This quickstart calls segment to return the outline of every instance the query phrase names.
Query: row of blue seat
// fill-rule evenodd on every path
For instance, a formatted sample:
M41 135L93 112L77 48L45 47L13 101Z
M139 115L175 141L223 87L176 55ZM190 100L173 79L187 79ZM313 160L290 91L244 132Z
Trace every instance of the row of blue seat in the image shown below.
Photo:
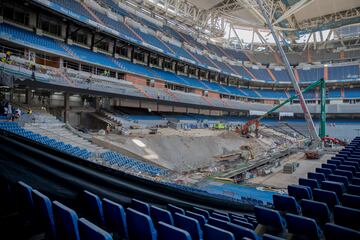
M291 235L291 239L323 239L324 235L326 240L337 240L341 239L356 240L360 238L360 233L357 228L356 230L339 225L335 223L328 222L320 228L318 224L315 219L309 217L288 213L281 214L280 211L258 206L255 206L255 212L256 218L261 227L263 228L262 231L273 234L277 236L286 236Z
M111 219L117 219L118 226L112 226L111 231L117 230L118 237L126 239L191 239L195 240L208 239L243 239L243 237L250 237L250 239L260 239L254 231L254 229L257 224L255 217L248 215L227 214L223 212L211 211L195 207L185 210L169 203L166 210L136 199L132 199L130 207L125 211L119 204L117 207L118 211L109 211L109 200L102 200L95 194L85 191L86 201L86 208L90 210L88 215L93 217L90 219L101 226L107 225L106 219L106 215L112 214ZM138 226L143 226L140 232ZM105 226L106 230L109 227Z
M284 236L288 234L303 239L322 239L324 235L326 239L360 239L360 224L358 220L360 216L360 187L358 179L358 174L360 159L360 138L356 137L352 142L324 164L313 172L308 172L308 178L299 178L299 185L288 185L288 195L281 195L277 194L273 195L273 199L274 209L265 208L259 206L255 207L255 214L259 224L265 228L264 232L269 232L280 236Z
M40 230L45 233L46 239L65 239L108 240L113 239L142 240L150 239L155 240L183 239L188 240L194 239L217 240L221 239L238 240L248 237L250 239L260 239L253 230L257 223L255 217L250 215L227 214L223 212L211 211L195 207L185 211L184 209L169 204L166 210L132 198L130 206L125 209L122 205L105 198L101 200L97 195L87 191L83 192L81 201L84 214L84 218L78 218L78 212L57 201L52 201L47 196L23 182L16 183L16 196L20 202L20 211L24 216L24 220L34 222L36 226L40 226Z
M101 157L110 164L113 165L115 164L123 169L130 169L137 172L144 172L152 176L157 176L164 175L168 174L168 170L165 169L160 167L155 166L149 163L142 162L130 157L128 157L119 153L109 151L101 154Z
M24 129L20 127L17 123L18 122L0 122L0 129L2 129L13 132L14 133L21 136L35 141L59 150L73 155L84 159L89 159L93 154L94 153L87 151L89 150L78 148L80 147L75 147L69 144L67 144L61 141L58 141L49 137L40 135Z
M49 138L50 137L40 135L24 129L19 126L16 122L0 122L0 129L7 130L19 135L30 139L67 153L68 153L81 158L88 159L94 154L87 150L64 143L64 142ZM125 156L121 154L110 151L101 154L100 156L106 161L111 164L116 164L124 169L131 169L137 172L144 172L152 176L164 175L168 174L168 170L160 167L155 166L149 163L142 162L138 160Z
M164 80L194 88L200 88L224 94L233 95L242 97L261 98L273 98L277 99L282 98L287 98L285 91L281 90L274 91L266 90L257 90L255 94L254 90L243 88L242 90L235 87L225 86L218 83L212 83L203 81L185 76L179 76L174 73L168 72L154 68L150 68L124 60L119 59L115 60L108 56L100 53L95 53L88 49L87 49L72 45L66 45L66 47L79 59L101 65L106 64L106 66L113 68L120 68L124 71L129 71L133 73L153 78L159 77ZM61 52L60 55L71 57L56 41L49 38L44 38L48 43L39 45L39 42L41 42L43 37L38 36L35 34L12 26L7 24L0 24L0 31L6 35L10 35L14 39L20 40L40 47L46 46L51 47L52 51ZM356 88L344 89L344 98L357 98L360 90ZM341 91L338 89L329 89L329 96L335 98L341 98ZM241 76L247 76L247 71L244 70L244 67L232 66ZM313 99L316 97L315 92L311 91L306 94L305 98L309 99ZM251 76L246 77L250 80ZM294 95L291 91L290 95Z
M40 226L39 230L45 233L46 239L65 239L78 240L82 239L87 240L113 240L112 236L107 232L97 226L85 218L79 218L76 212L61 203L57 201L51 201L49 197L25 183L20 181L16 187L16 196L20 202L20 210L23 215L25 221L29 221L33 223L33 226Z

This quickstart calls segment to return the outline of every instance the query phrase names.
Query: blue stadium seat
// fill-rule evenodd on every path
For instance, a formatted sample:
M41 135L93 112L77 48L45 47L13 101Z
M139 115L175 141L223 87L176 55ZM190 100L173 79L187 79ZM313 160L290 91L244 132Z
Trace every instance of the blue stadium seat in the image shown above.
M224 229L226 229L227 225L227 223L230 221L226 221L218 219L211 217L210 216L207 222L207 224L217 227Z
M359 162L360 161L360 157L356 156L355 157L353 153L352 156L347 158L346 160L351 161L355 161Z
M247 216L238 214L230 213L229 214L230 220L232 220L234 218L241 219L245 219L246 221L248 216L249 217L253 218L254 220L255 218L255 216L248 215L246 214Z
M255 229L254 225L252 223L243 221L238 219L234 218L231 222L237 225L247 228L251 229Z
M228 228L224 229L234 234L235 238L235 240L239 240L245 237L250 238L248 239L257 240L261 238L257 236L256 232L251 229L237 225L238 224L228 223L227 222L227 227Z
M333 165L339 166L341 163L341 161L339 160L327 160L327 163Z
M322 168L329 169L332 171L334 171L337 167L338 166L333 164L327 163L323 163L321 166Z
M210 215L208 211L207 210L196 207L193 207L191 211L202 215L207 219L211 216Z
M296 185L288 185L288 192L289 196L293 196L297 201L300 201L302 199L312 199L312 197L311 188L310 188L306 186Z
M286 240L284 238L276 237L278 236L273 236L268 234L264 234L262 239L265 240Z
M149 216L150 216L150 206L149 204L142 201L136 199L132 199L131 202L131 208L135 210L143 213Z
M245 217L248 221L253 220L257 221L256 220L256 216L254 215L244 214L243 217Z
M230 222L232 222L234 220L238 220L246 222L250 222L249 221L246 217L242 216L235 215L231 214L230 217Z
M331 160L334 160L342 162L343 161L348 157L344 156L341 156L338 154L335 156L331 157Z
M199 223L201 227L206 224L207 220L206 219L203 215L189 211L186 211L186 216L188 216L197 220Z
M311 189L318 188L319 188L319 184L317 180L304 178L299 178L299 185L310 187Z
M188 232L193 240L199 240L203 239L203 234L199 223L196 219L177 213L175 213L174 217L173 215L175 226Z
M321 189L327 190L330 191L334 191L337 195L339 199L345 191L345 187L343 183L336 182L330 181L324 181L322 184Z
M341 239L352 240L359 240L360 238L360 231L358 231L345 227L341 226L331 223L326 223L324 229L324 233L326 240L337 240Z
M343 160L342 165L347 166L351 166L355 167L356 171L360 171L360 166L359 162L355 161L344 161Z
M333 209L335 205L339 204L339 200L335 192L321 189L314 189L313 192L314 200L317 201L326 203L329 209L331 210Z
M159 222L158 227L158 240L191 240L191 238L190 234L186 231L176 227L163 222Z
M255 212L256 218L259 224L263 225L270 228L275 231L282 232L286 227L286 222L284 218L282 217L278 211L263 207L257 206L255 206Z
M354 166L344 165L343 163L337 167L337 170L341 170L353 172L351 173L354 174L356 173L356 167Z
M325 174L321 173L317 173L309 172L307 174L308 179L312 179L316 180L319 184L320 186L322 182L326 180Z
M183 209L171 204L169 204L168 203L167 208L171 213L173 216L175 213L179 213L185 215L185 211Z
M343 194L341 202L343 206L351 208L359 209L360 211L360 196L348 194L346 193L344 194Z
M317 220L315 221L321 225L322 225L330 221L331 214L329 209L326 203L311 200L303 199L301 202L302 215Z
M160 223L160 221L167 224L174 225L174 222L171 214L169 211L153 206L151 206L150 209L150 215L156 227L159 221Z
M142 240L156 240L157 238L157 233L155 229L152 221L150 217L147 215L133 209L129 208L127 208L126 215L128 230L129 239ZM141 226L141 230L139 232L139 226Z
M277 194L274 194L273 196L273 200L274 208L282 212L286 212L290 213L299 214L301 210L300 207L297 203L295 198L291 196L281 195Z
M314 219L287 213L286 216L286 220L288 228L288 232L296 235L297 236L304 236L309 238L310 239L321 239L322 235L322 231L321 230L317 225Z
M327 168L316 168L315 171L317 173L321 173L325 175L325 177L326 179L328 175L332 173L332 170Z
M349 181L347 177L338 175L330 174L328 177L328 179L329 181L338 182L343 184L345 188L347 188L349 184Z
M79 231L81 239L92 240L111 240L113 239L111 235L110 234L94 224L84 218L80 218L78 222Z
M234 234L230 232L214 226L208 225L210 224L205 224L204 227L204 239L209 240L220 240L218 239L225 240L235 240Z
M347 189L347 193L350 194L360 196L360 186L358 185L356 185L350 184Z
M113 233L115 239L128 239L128 232L126 219L126 215L123 207L119 204L105 198L103 200L103 209L105 222L106 230L112 233Z
M54 218L55 222L57 239L79 240L80 238L78 227L78 217L75 211L56 201L54 201L53 204Z
M86 190L84 190L84 204L85 208L84 209L86 213L87 218L93 223L100 227L104 227L105 225L104 215L103 210L102 202L101 200L97 195L90 192Z
M20 202L19 207L21 211L27 218L31 218L33 213L34 207L34 205L32 197L32 191L33 191L32 187L25 183L21 181L19 181L17 185L16 191L18 199L22 200L21 201L21 204Z
M225 212L214 210L212 210L210 215L215 214L222 215L228 217L229 217L229 214Z
M225 221L226 221L230 222L230 218L229 217L222 214L221 214L214 212L211 214L211 217Z
M334 208L334 223L338 225L344 226L356 230L360 230L360 220L359 222L360 216L360 210L343 206L337 205Z
M339 169L337 169L332 173L336 175L346 176L349 180L350 182L353 177L353 173L350 171L343 170Z
M36 190L32 190L32 198L33 200L35 213L39 222L41 226L45 226L45 233L47 238L50 239L55 239L56 235L55 225L53 212L51 200L46 196L40 192Z
M351 184L354 185L360 185L360 178L356 177L353 177L351 181Z

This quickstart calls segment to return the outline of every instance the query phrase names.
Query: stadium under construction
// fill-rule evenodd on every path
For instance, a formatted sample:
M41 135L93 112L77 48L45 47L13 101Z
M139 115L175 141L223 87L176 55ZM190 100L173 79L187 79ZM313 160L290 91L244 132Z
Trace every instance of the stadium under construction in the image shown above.
M360 1L354 0L291 0L20 0L1 0L0 7L0 222L1 239L104 240L247 240L288 239L315 240L360 240Z

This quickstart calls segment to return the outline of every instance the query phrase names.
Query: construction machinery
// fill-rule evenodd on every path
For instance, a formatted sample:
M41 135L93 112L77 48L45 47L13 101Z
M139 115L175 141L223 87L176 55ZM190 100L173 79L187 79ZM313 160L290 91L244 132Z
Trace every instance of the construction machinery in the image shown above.
M303 89L302 92L303 93L320 86L320 102L321 106L320 121L319 138L324 139L326 135L326 102L326 88L325 81L322 77L321 79L311 84ZM251 119L243 125L242 130L243 131L241 131L243 135L247 135L249 133L249 129L254 125L255 125L255 133L257 133L259 125L260 125L260 120L273 113L277 110L281 108L283 106L297 98L298 98L298 95L294 95L278 105L274 107L268 111L263 115L255 119Z

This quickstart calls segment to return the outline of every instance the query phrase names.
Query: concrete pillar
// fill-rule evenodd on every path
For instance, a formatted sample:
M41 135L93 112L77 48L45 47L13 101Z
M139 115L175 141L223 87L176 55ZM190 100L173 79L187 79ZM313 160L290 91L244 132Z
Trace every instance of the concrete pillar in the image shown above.
M25 104L31 104L32 94L32 92L30 88L26 88L25 97Z
M97 96L96 95L95 104L95 108L97 112L100 111L101 105L101 97Z
M14 99L14 88L10 88L9 93L9 102L12 103Z
M70 94L67 92L65 92L64 95L64 123L67 123L69 119L70 102Z

